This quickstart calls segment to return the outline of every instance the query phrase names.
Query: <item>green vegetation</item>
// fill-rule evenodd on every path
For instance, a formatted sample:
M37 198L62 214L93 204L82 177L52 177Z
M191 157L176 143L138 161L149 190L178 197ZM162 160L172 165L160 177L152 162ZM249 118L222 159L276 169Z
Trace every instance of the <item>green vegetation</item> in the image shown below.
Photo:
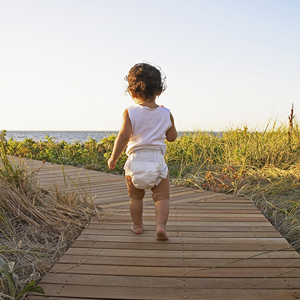
M109 172L109 170L106 163L112 151L114 142L116 136L112 136L102 139L99 143L90 137L85 143L68 143L64 141L55 143L55 138L47 136L45 138L46 141L40 141L36 142L32 139L26 138L23 142L15 141L11 138L9 141L5 141L4 146L7 154L12 155L29 158L31 159L44 160L53 163L78 166L90 169ZM115 172L122 173L123 165L126 160L125 152L120 159L116 167ZM5 137L5 131L1 134Z
M282 125L277 128L273 127L265 132L250 131L246 128L242 129L229 130L220 136L198 132L187 135L168 145L168 150L166 158L170 167L170 174L174 183L189 186L194 186L201 189L219 192L232 193L236 195L243 195L251 199L262 212L285 238L299 251L300 247L300 212L299 208L300 202L300 131L297 125L291 127Z
M25 293L29 292L33 292L45 294L44 290L41 287L35 286L35 280L33 280L28 284L24 287L18 295L16 295L16 292L18 284L19 277L18 276L14 271L14 262L10 262L6 263L1 257L0 259L0 272L5 278L8 284L9 289L10 297L17 300L21 298ZM1 293L1 297L6 295Z
M15 165L10 162L5 152L7 144L4 138L4 134L0 134L0 141L0 299L23 299L29 291L44 292L41 288L36 286L36 282L48 271L75 240L87 224L96 213L92 202L86 193L81 195L67 191L43 191L36 182L36 172L31 172L21 165Z

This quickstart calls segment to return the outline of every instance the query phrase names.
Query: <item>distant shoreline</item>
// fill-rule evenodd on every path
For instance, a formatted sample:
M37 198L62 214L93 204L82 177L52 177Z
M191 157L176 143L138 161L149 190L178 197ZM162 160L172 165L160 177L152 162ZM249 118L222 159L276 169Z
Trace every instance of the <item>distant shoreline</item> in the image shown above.
M32 139L37 142L40 140L45 141L45 137L48 136L54 138L55 142L60 142L64 140L68 143L76 142L80 142L84 143L90 138L95 139L97 142L104 138L114 134L118 134L118 131L6 131L6 140L12 138L16 141L22 141L26 138ZM179 132L179 136L181 136L185 133L189 133L189 130L184 132Z

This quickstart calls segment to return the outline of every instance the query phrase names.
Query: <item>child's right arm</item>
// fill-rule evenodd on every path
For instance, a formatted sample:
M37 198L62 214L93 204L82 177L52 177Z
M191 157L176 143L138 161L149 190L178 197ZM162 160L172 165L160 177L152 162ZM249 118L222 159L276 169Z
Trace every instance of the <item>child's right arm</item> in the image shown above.
M132 128L127 109L126 109L123 114L123 123L121 128L115 141L113 150L110 158L107 163L110 169L114 169L117 161L128 143L130 139L132 132Z
M170 119L172 123L172 125L168 130L166 133L166 137L167 141L172 142L176 140L177 136L177 131L174 123L174 119L171 113L170 115Z

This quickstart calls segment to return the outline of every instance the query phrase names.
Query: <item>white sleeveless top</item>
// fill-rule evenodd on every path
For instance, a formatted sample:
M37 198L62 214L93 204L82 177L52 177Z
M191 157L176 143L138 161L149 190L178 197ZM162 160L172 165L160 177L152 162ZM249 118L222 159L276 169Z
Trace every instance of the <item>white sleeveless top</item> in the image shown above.
M160 106L155 108L150 108L146 106L142 106L137 104L127 108L132 127L132 134L127 147L126 154L129 155L133 150L137 150L142 148L153 147L160 147L164 156L166 148L165 142L167 130L173 125L170 119L170 110L166 108Z

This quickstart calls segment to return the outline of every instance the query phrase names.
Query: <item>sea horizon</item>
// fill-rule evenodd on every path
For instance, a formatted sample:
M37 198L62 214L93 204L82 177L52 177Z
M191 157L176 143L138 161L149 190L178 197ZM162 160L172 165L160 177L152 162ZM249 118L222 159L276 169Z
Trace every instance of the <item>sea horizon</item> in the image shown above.
M60 142L64 140L68 143L73 143L78 142L85 143L90 137L98 142L104 138L114 134L117 135L119 131L92 131L84 130L86 131L66 130L53 130L49 131L43 130L28 131L24 130L16 131L18 130L6 130L6 139L8 140L11 138L16 141L22 141L27 138L32 139L36 142L40 141L46 141L46 136L53 138L55 142ZM178 134L179 137L184 135L186 133L192 133L198 131L179 131ZM211 132L215 135L221 132Z
M64 140L68 143L77 142L86 142L90 138L94 139L98 141L113 134L117 134L119 131L87 131L65 130L42 130L28 131L24 130L16 131L6 130L6 139L8 140L11 138L16 141L22 141L26 138L32 139L37 142L38 140L45 141L47 136L53 138L55 142L60 142Z

